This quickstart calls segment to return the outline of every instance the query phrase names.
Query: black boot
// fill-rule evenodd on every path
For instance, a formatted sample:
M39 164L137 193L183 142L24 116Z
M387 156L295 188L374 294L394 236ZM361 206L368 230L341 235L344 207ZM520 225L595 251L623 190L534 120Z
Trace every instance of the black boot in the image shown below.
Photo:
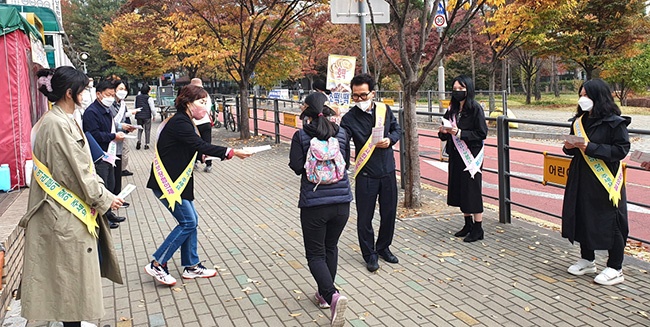
M136 145L136 150L140 150L141 146L141 142L139 140Z
M473 228L472 229L470 233L465 237L463 241L466 242L474 242L478 240L483 240L484 238L484 232L482 228L482 222L474 222Z
M454 234L454 236L459 237L464 237L470 233L472 229L473 223L473 221L472 216L464 216L465 220L465 224L463 228L461 230Z

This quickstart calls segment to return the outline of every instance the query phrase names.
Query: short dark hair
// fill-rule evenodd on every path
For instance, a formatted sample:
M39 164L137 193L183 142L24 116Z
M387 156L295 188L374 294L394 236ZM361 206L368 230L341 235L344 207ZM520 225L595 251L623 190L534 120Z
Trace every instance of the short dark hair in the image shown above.
M592 79L583 83L583 85L579 88L578 95L580 96L582 89L584 89L588 98L592 100L594 104L592 110L591 117L598 118L606 117L612 115L621 115L621 111L614 101L609 85L601 79ZM579 117L584 113L578 104L575 117Z
M128 85L126 81L122 79L116 79L112 80L113 85L116 90L118 86L119 87L120 84L123 84L127 89L128 91Z
M368 84L369 91L374 91L375 85L375 80L370 74L364 73L356 75L352 78L351 83L351 87L354 86L359 86L364 84Z
M108 89L115 89L115 86L111 80L103 79L96 85L96 92L102 92Z
M150 90L151 89L149 85L145 83L140 89L140 93L143 94L148 94Z
M204 88L193 85L187 85L182 88L179 93L175 101L175 106L178 112L186 111L188 107L188 104L203 98L208 97L208 92Z
M83 92L89 81L86 75L82 72L70 66L62 66L55 69L42 69L37 72L38 82L39 85L38 90L46 96L50 102L56 102L64 97L68 89L70 89L72 93L72 98L75 103L79 105L78 99L78 95Z

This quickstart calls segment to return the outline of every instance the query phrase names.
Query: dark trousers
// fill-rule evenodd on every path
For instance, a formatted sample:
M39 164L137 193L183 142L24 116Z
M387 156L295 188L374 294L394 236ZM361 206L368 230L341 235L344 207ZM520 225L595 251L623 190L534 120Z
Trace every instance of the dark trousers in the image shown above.
M614 239L613 243L612 248L608 250L609 255L607 263L607 267L609 267L617 270L621 270L624 258L624 251L626 243L620 230L617 227L614 231ZM581 243L580 245L581 249L581 257L586 260L592 261L595 260L595 254L594 250L588 248Z
M357 227L359 242L363 257L367 263L371 257L377 258L377 253L389 248L393 239L395 224L398 193L395 174L393 173L381 178L370 178L359 174L356 178L355 194L357 211L358 218ZM380 223L379 232L376 245L374 239L374 232L372 224L377 198L379 199Z
M152 123L150 118L148 119L136 119L138 125L142 126L144 128L143 129L138 129L138 136L137 134L138 143L141 143L141 137L144 129L145 137L145 143L147 146L150 142L150 135L151 125Z
M113 193L117 195L121 192L122 188L122 161L123 155L118 153L117 157L121 160L116 160L116 164L114 168L114 178L115 182L113 190Z
M198 128L201 138L205 141L211 144L212 140L211 134L211 130L212 128L210 123L204 123L206 124L197 125L197 130ZM197 158L197 160L201 161L203 153L199 152ZM206 166L212 166L212 160L206 160Z
M338 249L337 245L341 234L349 218L350 207L349 203L324 205L313 207L301 208L300 214L303 237L307 261L310 271L318 286L318 292L329 304L333 295L337 291L334 285L337 270L338 254Z
M115 194L114 190L115 186L115 172L114 168L111 164L100 159L95 164L95 169L98 176L102 179L107 190ZM115 217L115 215L110 208L105 214L106 219Z

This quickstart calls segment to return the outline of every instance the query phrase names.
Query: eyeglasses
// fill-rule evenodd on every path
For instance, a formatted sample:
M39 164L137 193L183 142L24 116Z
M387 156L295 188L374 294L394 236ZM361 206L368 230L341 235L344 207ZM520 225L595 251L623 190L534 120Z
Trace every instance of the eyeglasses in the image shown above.
M366 100L367 98L372 92L365 92L367 93L356 94L352 94L352 99L355 100Z

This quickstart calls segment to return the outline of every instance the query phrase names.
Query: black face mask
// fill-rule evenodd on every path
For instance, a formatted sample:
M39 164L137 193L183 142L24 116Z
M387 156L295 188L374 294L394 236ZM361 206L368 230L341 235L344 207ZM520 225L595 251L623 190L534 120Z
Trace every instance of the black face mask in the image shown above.
M454 90L453 92L452 90L452 98L459 102L465 100L466 98L466 91L458 91Z

